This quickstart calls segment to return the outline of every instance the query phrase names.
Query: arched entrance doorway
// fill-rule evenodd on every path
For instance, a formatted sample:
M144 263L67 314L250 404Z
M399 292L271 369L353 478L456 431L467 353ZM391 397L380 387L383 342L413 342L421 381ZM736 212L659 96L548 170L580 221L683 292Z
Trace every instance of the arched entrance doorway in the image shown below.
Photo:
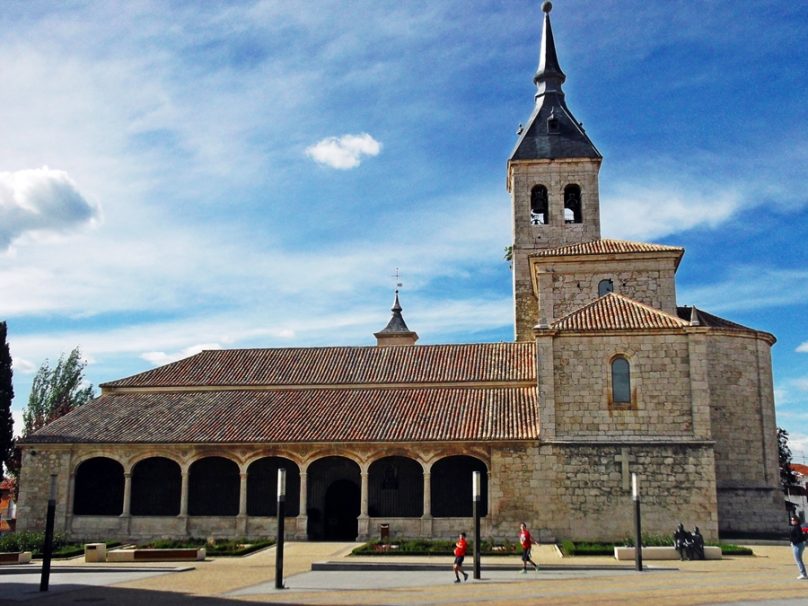
M326 491L324 513L325 521L324 540L335 540L354 541L358 533L358 525L357 518L360 512L360 488L356 483L346 479L333 481Z
M358 465L345 457L334 456L320 459L311 464L308 469L307 500L308 536L310 540L355 540L358 534L358 517L360 513L360 470Z

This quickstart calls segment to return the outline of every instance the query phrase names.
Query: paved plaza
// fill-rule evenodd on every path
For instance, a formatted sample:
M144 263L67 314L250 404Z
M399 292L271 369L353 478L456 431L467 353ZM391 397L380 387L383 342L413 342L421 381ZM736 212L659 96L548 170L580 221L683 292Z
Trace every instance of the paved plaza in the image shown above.
M275 550L271 548L244 558L220 558L189 564L84 564L82 559L54 562L49 593L39 593L40 565L0 567L0 604L78 604L136 605L159 606L165 605L240 606L244 604L381 605L404 604L490 604L619 605L631 604L678 605L717 604L787 606L808 605L808 582L796 580L796 570L787 545L753 546L756 556L699 562L646 562L650 567L640 574L624 563L608 558L560 558L552 545L537 549L541 570L537 573L520 574L518 558L489 558L483 561L481 579L454 584L449 558L421 557L347 558L353 543L302 543L286 545L284 566L286 590L275 590ZM310 570L314 562L360 563L340 570ZM395 564L416 570L375 570L374 563ZM467 567L470 577L473 569L470 563Z

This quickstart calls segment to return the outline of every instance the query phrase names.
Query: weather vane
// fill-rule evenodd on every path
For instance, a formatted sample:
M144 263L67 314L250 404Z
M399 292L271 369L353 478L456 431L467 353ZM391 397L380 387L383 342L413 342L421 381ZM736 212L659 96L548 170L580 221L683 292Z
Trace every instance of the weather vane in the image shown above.
M400 289L403 285L401 281L400 280L400 274L399 269L397 266L395 269L395 273L393 276L396 280L396 289Z

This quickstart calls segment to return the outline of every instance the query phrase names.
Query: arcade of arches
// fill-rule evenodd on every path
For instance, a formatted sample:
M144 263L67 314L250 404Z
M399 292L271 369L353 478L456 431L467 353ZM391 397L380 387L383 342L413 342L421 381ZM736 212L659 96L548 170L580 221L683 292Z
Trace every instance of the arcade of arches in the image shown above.
M200 454L188 460L176 459L170 454L144 456L122 461L107 455L87 456L77 462L71 479L72 529L79 532L83 524L105 517L126 520L125 534L134 536L158 533L195 534L202 524L211 533L255 535L271 531L274 518L277 514L277 477L279 468L286 469L286 515L291 519L291 536L316 540L353 540L374 534L375 523L395 520L399 529L413 536L432 535L432 518L466 518L472 515L472 472L481 471L481 504L483 517L487 514L488 488L488 466L481 458L467 455L447 455L426 460L401 454L377 457L367 460L334 454L304 459L291 456L257 456L239 462L227 456Z

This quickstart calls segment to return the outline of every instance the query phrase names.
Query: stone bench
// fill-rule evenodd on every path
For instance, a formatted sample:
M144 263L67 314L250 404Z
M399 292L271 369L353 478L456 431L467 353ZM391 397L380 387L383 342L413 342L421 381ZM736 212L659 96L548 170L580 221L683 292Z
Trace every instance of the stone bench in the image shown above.
M142 549L128 549L114 550L107 552L106 562L171 561L201 561L205 559L206 555L206 548L201 548L151 549L146 548Z
M23 552L0 552L0 564L23 564L30 563L32 558L32 552L28 551Z
M651 546L642 548L642 556L643 560L680 560L680 555L673 546ZM614 557L618 560L635 560L635 547L614 547ZM705 560L718 560L722 559L722 555L721 548L717 546L704 546Z

